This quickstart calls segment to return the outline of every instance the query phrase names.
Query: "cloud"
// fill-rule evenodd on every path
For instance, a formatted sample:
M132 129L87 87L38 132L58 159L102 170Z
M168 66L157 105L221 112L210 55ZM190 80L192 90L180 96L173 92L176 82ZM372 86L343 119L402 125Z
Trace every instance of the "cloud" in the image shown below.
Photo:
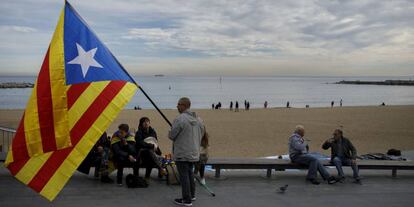
M172 64L178 64L175 73L196 73L201 70L205 73L217 74L230 68L240 68L239 74L252 74L248 67L252 68L256 65L261 67L254 70L258 75L285 73L289 68L292 74L314 72L317 76L325 73L342 74L365 74L380 75L396 73L414 75L414 2L407 0L382 1L372 0L329 1L287 0L278 1L268 0L257 1L253 0L223 1L183 1L169 0L157 1L143 0L139 1L125 0L93 0L89 1L71 0L72 4L103 41L107 43L116 56L136 73L147 73L170 72L167 68ZM6 13L0 17L0 29L22 33L12 38L5 31L0 34L1 45L13 46L23 41L29 48L34 45L26 42L24 32L32 33L31 41L37 44L34 51L38 52L41 44L47 45L55 24L62 4L47 0L37 1L23 0L18 2L14 1L6 1L0 7L0 12ZM40 6L54 13L38 12ZM7 53L6 48L0 46L0 55ZM17 55L21 47L17 47L13 54ZM312 69L306 70L300 68L308 66Z
M35 32L38 30L32 27L23 26L9 25L0 25L0 32L9 32L26 33L30 33Z

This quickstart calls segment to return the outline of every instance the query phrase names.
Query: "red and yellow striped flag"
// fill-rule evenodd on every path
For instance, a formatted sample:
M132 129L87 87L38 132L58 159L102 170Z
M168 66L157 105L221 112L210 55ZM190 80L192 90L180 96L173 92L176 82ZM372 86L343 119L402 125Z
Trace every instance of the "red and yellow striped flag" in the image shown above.
M34 88L7 156L5 164L13 176L49 200L53 200L61 190L102 134L121 110L134 95L138 86L107 48L90 29L69 3L65 2L65 5L60 16L57 26L44 60Z

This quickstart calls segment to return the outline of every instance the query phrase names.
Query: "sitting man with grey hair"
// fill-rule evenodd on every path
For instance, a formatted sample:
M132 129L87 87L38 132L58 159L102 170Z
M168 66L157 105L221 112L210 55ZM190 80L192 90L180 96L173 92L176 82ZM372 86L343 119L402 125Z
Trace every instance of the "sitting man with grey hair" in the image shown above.
M336 183L338 181L334 177L329 174L326 169L319 161L316 157L308 153L309 149L308 145L303 137L305 133L305 129L302 125L298 125L295 129L294 133L289 139L289 156L292 162L295 163L307 165L309 167L308 172L306 179L308 181L315 185L319 185L321 183L317 179L317 172L319 172L323 179L327 181L330 184Z
M353 171L353 176L355 180L355 183L361 183L360 178L358 172L358 167L356 161L357 152L355 148L349 139L343 137L343 131L340 129L335 129L333 134L333 138L328 139L321 147L325 150L331 148L331 162L335 165L338 172L339 181L342 182L345 178L344 173L342 169L342 165L352 166L351 167Z

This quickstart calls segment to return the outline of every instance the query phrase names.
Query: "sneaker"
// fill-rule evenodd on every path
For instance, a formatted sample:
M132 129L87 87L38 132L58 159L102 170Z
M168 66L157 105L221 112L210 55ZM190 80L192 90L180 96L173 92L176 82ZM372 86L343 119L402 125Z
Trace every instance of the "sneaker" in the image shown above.
M359 178L355 178L354 182L353 183L362 185L361 179Z
M307 181L315 185L319 185L321 183L319 182L315 179L306 179Z
M345 179L345 177L343 176L339 177L336 178L337 182L344 183Z
M192 197L191 201L196 201L196 197Z
M185 206L192 206L192 203L190 202L184 202L183 199L175 199L174 202L176 205Z
M338 182L338 180L334 177L332 176L327 179L328 184L333 184Z
M200 181L201 184L204 185L206 184L205 178L201 178Z

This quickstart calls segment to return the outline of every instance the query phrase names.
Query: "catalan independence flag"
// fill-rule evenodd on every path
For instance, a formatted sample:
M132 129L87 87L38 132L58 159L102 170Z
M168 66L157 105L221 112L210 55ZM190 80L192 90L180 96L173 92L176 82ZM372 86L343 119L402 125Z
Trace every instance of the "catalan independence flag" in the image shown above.
M138 86L108 49L98 38L69 3L66 1L45 57L35 85L7 156L5 164L13 176L49 200L53 200L64 186L102 134L136 92Z

